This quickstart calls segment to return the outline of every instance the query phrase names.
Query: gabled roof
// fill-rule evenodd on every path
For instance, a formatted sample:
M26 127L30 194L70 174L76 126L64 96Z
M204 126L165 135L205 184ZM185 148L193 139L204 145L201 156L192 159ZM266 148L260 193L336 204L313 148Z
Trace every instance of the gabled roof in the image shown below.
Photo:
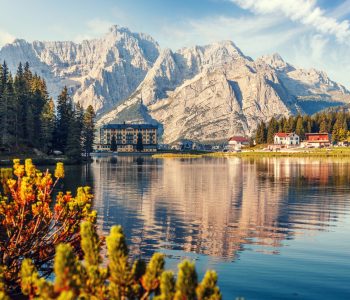
M241 142L249 142L249 139L245 137L241 136L234 136L230 138L229 141L234 141L243 143Z
M297 135L294 133L289 133L279 132L274 135L281 138L285 138L293 135L293 134Z

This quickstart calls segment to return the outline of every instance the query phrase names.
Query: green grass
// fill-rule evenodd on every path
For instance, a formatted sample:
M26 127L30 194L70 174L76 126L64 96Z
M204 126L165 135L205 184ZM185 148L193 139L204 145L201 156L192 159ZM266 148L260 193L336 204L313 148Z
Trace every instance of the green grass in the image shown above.
M350 148L346 147L336 147L338 148L324 149L299 149L298 151L282 152L275 152L263 151L262 148L251 148L247 149L243 152L193 152L195 153L189 152L184 153L180 152L166 152L153 155L152 157L157 158L190 158L213 157L276 157L335 157L339 158L344 157L350 157Z
M329 150L327 149L305 149L297 151L283 152L271 152L259 150L250 150L252 151L234 153L222 152L211 153L206 156L215 157L228 157L232 156L239 157L350 157L350 148L344 147L337 148L333 148Z
M154 158L199 158L204 156L201 154L182 153L163 153L161 154L155 154L151 156Z

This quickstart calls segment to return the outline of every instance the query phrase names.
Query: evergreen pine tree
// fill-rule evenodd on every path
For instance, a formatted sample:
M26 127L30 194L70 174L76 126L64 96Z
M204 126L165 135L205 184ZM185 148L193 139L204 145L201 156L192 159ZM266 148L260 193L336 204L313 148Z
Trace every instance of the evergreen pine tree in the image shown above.
M344 123L344 116L342 112L340 112L336 115L334 124L332 130L332 140L335 142L341 141L343 137L344 133L343 135L342 131Z
M42 144L41 148L45 153L49 154L53 149L52 150L53 144L53 136L55 124L55 108L53 99L52 98L46 103L45 104L43 110L40 117L41 121L41 131L40 129L41 137L41 144Z
M78 109L73 108L72 115L69 120L67 138L66 146L64 149L64 153L71 159L78 162L81 160L82 147L82 143L81 139L82 135L82 120L80 107L78 107Z
M300 115L297 119L295 132L298 136L299 134L300 139L304 139L305 135L304 125L303 124L303 120L301 116Z
M2 147L6 147L7 141L7 135L8 113L8 108L9 100L6 91L8 87L8 79L9 73L7 65L5 61L1 67L0 72L1 70L0 77L1 75L0 82L0 135L1 139L0 140L0 144Z
M67 87L64 87L61 93L58 97L57 104L57 116L54 137L54 148L63 152L64 152L67 146L67 142L70 125L75 122L71 122L74 118L72 101L68 93Z
M93 145L94 139L95 127L94 120L96 115L95 114L93 107L89 105L84 114L83 123L83 131L82 135L83 145L83 149L85 153L85 156L89 156L90 154L93 150Z
M260 122L257 128L256 137L256 143L258 144L262 144L266 143L267 137L266 127L264 122Z
M278 125L278 132L284 132L285 122L286 124L286 119L287 118L283 117L279 120Z
M292 116L288 118L289 119L285 121L284 124L283 128L283 132L288 133L290 133L295 131L295 124L294 119Z
M273 144L274 142L274 136L278 131L278 124L275 118L273 117L272 117L268 125L267 136L267 143Z
M327 133L328 131L327 125L328 126L327 122L325 118L323 118L320 123L319 128L319 132L322 133Z
M28 86L24 77L23 68L21 63L20 63L17 70L14 83L15 96L16 96L17 125L16 127L17 131L16 135L20 143L24 143L27 139L27 132L28 128L27 123L28 110L29 96Z
M29 64L26 63L24 69L21 63L19 64L15 78L15 80L13 80L5 61L0 69L0 145L12 151L24 150L23 145L32 146L41 149L43 144L42 133L42 121L41 117L45 105L48 101L48 94L45 81L37 75L33 76L29 68Z
M28 105L28 115L31 110L34 119L32 125L30 120L31 119L27 120L28 134L28 139L34 134L36 137L33 142L34 147L42 149L43 144L42 131L42 119L41 119L44 107L49 102L49 96L46 87L46 83L38 76L36 74L33 76L28 72L28 74L24 76L32 79L30 83L29 81L31 94L30 101Z
M315 132L319 131L317 129L315 130L314 131L312 119L308 116L307 115L306 127L306 131L309 133Z
M348 131L348 126L347 121L344 117L344 119L343 123L342 128L344 131Z

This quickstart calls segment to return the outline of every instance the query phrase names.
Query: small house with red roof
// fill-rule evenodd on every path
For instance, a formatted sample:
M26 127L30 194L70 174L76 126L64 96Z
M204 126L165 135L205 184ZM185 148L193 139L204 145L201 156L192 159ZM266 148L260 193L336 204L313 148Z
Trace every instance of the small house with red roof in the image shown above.
M300 143L300 138L297 134L293 133L287 133L279 132L274 135L274 144L277 145L299 145Z
M228 148L231 150L239 150L243 147L245 146L249 146L250 143L248 138L247 138L243 136L234 136L230 138L228 142Z

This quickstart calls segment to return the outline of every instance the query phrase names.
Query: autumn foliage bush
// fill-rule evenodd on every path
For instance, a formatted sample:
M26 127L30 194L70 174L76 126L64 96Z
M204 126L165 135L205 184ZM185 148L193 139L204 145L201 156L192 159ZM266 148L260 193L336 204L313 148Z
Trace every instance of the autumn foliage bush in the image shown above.
M60 192L52 199L53 190L59 179L64 177L63 165L58 162L53 178L49 171L42 173L28 159L23 166L18 160L14 160L14 169L1 169L1 179L2 187L0 205L0 300L7 300L21 289L21 296L30 299L62 299L123 300L129 299L184 300L217 300L222 298L217 283L217 274L213 271L207 271L202 281L199 283L194 263L187 261L180 263L176 278L173 272L164 270L165 261L163 254L155 253L147 264L142 260L131 261L123 231L120 226L112 226L109 236L105 239L98 236L95 225L96 215L91 209L92 196L87 188L79 188L75 197L68 192L64 193ZM54 276L47 279L53 267ZM101 256L107 251L107 259Z
M62 163L58 163L53 176L48 170L41 172L35 167L30 159L25 160L25 164L21 164L20 160L14 159L13 169L9 168L1 169L0 174L1 185L0 192L0 264L2 271L3 282L12 293L19 289L20 281L19 275L23 258L30 258L43 276L50 274L52 270L52 265L56 246L63 242L70 244L73 252L80 251L80 242L79 225L83 219L95 223L96 214L91 208L92 196L88 187L79 187L75 196L68 192L58 192L54 198L52 196L57 182L64 177L64 168Z
M123 232L120 226L115 226L111 228L110 234L106 239L108 259L108 265L103 267L101 253L101 240L96 233L94 226L87 221L81 224L81 244L84 254L84 260L79 260L79 257L75 255L71 246L67 244L61 244L57 247L54 265L55 281L51 282L40 277L34 265L30 259L24 260L21 271L22 285L22 293L32 299L110 299L150 299L165 300L176 299L180 300L189 299L209 299L214 300L221 299L221 295L217 285L217 274L211 270L206 273L202 282L198 283L194 264L188 261L182 262L179 266L179 271L176 281L173 272L163 270L165 263L163 254L155 253L147 265L141 260L131 261L128 255L128 249Z

